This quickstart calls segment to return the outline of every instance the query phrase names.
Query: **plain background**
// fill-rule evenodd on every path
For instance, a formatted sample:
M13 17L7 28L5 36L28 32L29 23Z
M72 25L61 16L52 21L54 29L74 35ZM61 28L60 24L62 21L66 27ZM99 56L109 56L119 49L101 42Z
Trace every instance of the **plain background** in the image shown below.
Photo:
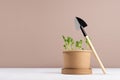
M80 17L85 20L88 24L88 26L86 30L92 41L99 55L105 66L106 67L120 67L120 62L119 64L120 58L120 5L120 0L0 0L0 67L62 67L62 62L63 40L61 36L63 35L67 36L71 36L77 40L79 39L83 39L83 35L82 35L81 31L75 29L75 24L74 20L76 16ZM98 63L96 61L92 55L92 67L99 67Z

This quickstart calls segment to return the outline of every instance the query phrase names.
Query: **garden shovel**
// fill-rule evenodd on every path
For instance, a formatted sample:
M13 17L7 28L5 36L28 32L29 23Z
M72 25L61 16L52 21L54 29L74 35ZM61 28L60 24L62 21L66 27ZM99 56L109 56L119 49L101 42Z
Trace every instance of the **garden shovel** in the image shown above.
M106 74L106 71L103 64L102 63L94 47L92 43L84 29L87 25L85 21L80 18L76 17L76 19L80 26L80 28L84 36L88 42L89 46L93 52L95 57L99 63L101 68L102 68L103 73Z

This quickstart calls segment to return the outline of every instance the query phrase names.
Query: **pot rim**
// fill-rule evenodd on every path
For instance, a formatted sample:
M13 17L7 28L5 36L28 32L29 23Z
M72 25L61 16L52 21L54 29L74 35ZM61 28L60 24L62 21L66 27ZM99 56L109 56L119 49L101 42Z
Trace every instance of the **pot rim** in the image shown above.
M73 52L93 52L90 50L64 50L63 53L65 53L68 52L66 53Z

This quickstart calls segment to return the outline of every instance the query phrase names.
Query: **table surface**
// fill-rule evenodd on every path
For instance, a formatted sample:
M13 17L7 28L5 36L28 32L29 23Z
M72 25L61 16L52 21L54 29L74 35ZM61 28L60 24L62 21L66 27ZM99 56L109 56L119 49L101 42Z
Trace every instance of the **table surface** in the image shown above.
M92 69L93 73L94 74L88 75L67 75L61 74L61 68L0 68L0 80L120 80L120 68L106 68L107 72L107 74L103 74L100 68L94 68Z

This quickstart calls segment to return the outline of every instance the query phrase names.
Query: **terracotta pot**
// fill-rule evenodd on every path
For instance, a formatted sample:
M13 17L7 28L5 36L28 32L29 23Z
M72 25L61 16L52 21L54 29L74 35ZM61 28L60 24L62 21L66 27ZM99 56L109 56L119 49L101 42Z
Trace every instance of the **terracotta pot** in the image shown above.
M77 51L63 51L64 61L62 72L64 74L91 74L92 72L91 68L90 67L90 63L91 51L89 50L81 50Z

